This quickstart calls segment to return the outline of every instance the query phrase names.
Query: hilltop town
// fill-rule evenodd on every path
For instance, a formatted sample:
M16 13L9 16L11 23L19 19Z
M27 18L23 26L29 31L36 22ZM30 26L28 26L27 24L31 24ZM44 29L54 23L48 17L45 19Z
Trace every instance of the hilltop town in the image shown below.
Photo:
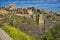
M36 9L32 7L28 8L18 8L14 5L16 4L11 4L10 6L6 7L0 7L0 14L4 15L10 13L14 13L16 15L26 17L33 18L35 21L36 18L35 17L37 13L38 15L42 14L47 17L47 16L51 16L55 18L55 16L59 16L60 14L60 12L55 12L55 13L51 11L45 10Z
M7 7L0 7L0 15L6 16L5 15L8 15L9 14L9 16L8 17L11 18L11 13L12 15L15 15L19 17L28 18L30 20L28 25L27 25L28 27L27 27L28 28L26 32L26 28L25 27L22 28L22 27L20 27L21 28L21 30L25 31L26 33L31 34L33 33L34 34L35 31L36 33L39 32L40 30L43 30L45 28L46 33L50 29L50 26L52 26L52 24L51 23L55 24L56 23L56 21L60 21L59 17L60 18L60 12L52 12L52 11L48 11L48 10L40 10L40 9L37 9L33 7L28 7L28 8L18 8L15 6L15 4L11 4L10 6ZM34 25L33 25L31 20L33 20L34 21ZM0 20L3 19L3 17L0 17ZM24 24L26 26L26 23ZM28 32L28 29L30 29ZM25 30L23 28L25 28ZM25 19L24 20L25 21ZM31 26L29 27L29 26ZM32 27L32 26L34 26ZM31 28L33 28L31 29ZM13 20L14 21L14 20ZM31 22L30 21L31 21ZM21 26L21 25L20 25ZM29 26L28 26L29 25ZM48 27L49 26L49 27ZM32 32L31 32L32 31ZM39 33L38 34L39 34Z
M0 8L0 32L1 36L0 34L0 40L60 40L60 12L56 12L45 10L42 9L42 10L32 7L22 8L15 7L17 6L14 4L9 5L11 6L1 7Z

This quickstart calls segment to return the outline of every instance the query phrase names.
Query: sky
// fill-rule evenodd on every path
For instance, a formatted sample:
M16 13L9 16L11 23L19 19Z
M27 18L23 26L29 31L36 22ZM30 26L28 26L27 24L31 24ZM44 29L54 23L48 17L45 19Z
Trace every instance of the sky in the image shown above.
M60 0L0 0L0 7L7 6L11 5L9 4L14 4L18 7L23 8L30 7L34 7L38 9L42 9L51 11L56 12L60 11Z

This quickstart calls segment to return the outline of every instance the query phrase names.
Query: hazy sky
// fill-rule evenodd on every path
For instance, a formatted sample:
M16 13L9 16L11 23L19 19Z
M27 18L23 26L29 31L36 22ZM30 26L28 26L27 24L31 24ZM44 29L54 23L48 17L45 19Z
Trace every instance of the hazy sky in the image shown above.
M9 6L11 4L16 4L17 7L33 7L41 9L50 10L51 10L55 12L60 11L60 0L0 0L0 7L3 6Z

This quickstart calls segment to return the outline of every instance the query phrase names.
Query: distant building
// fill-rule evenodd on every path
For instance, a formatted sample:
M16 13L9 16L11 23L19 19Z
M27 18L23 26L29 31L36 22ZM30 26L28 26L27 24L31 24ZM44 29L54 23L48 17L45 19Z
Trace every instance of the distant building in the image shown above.
M32 9L27 9L28 15L31 17L33 17L33 13Z
M3 14L8 14L8 11L4 10L0 10L0 14L5 15Z
M56 12L56 15L59 16L60 16L60 12Z
M18 8L14 5L16 4L12 4L9 6L10 10L14 10Z
M46 13L50 13L50 11L46 10L43 11Z

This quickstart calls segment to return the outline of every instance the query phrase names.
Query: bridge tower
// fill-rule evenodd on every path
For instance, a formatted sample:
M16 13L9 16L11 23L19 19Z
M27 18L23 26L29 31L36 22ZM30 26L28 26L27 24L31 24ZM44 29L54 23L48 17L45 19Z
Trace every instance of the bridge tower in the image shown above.
M40 14L39 19L39 28L42 29L44 28L44 15L42 14Z

